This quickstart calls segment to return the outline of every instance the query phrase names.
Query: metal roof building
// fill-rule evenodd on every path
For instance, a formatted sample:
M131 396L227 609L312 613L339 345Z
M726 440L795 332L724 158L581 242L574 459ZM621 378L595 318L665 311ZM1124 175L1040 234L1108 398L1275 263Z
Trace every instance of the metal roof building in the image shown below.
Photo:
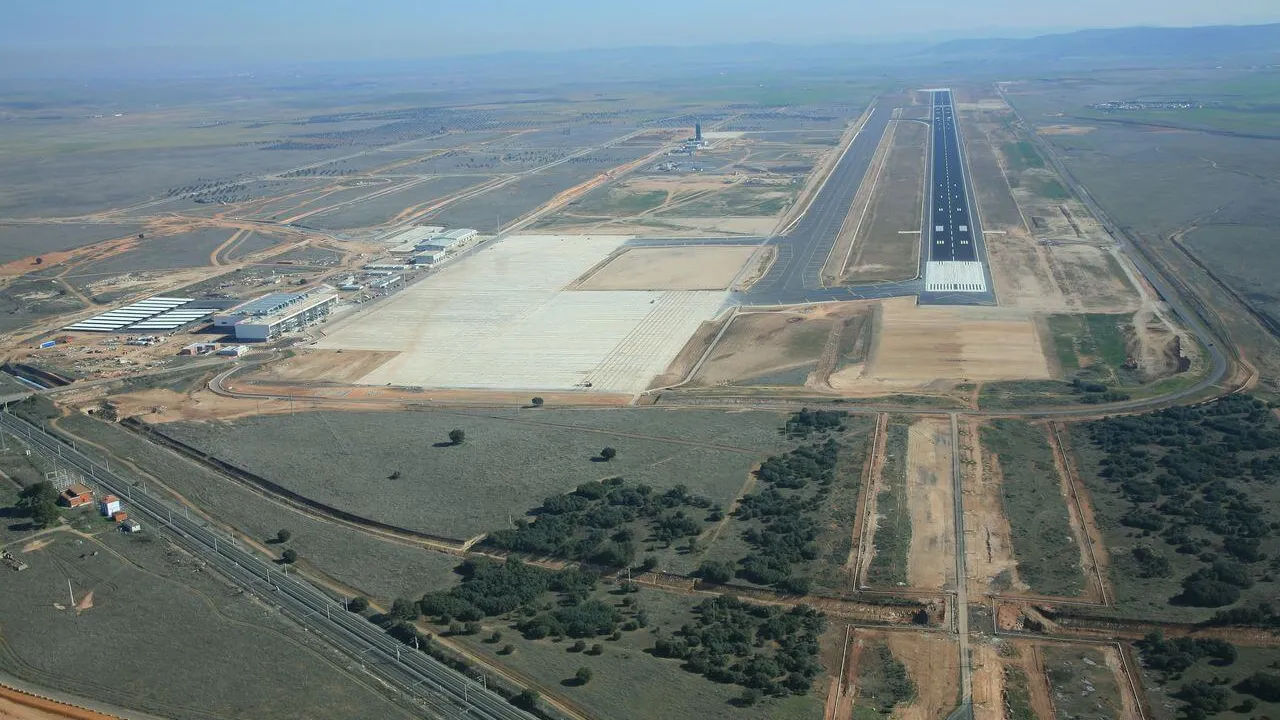
M70 331L107 332L145 330L173 330L210 315L211 310L179 309L192 302L192 298L156 296L108 311L61 328Z

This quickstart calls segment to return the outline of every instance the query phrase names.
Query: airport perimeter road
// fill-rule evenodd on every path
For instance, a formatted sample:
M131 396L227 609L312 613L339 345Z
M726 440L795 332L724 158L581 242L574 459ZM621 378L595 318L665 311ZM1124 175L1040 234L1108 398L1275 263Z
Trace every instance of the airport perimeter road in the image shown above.
M99 489L125 498L131 515L156 528L168 531L171 538L205 561L232 582L263 598L380 678L418 702L432 718L481 718L491 720L530 720L534 717L516 708L479 683L455 671L426 654L404 646L362 616L346 611L343 603L250 551L241 548L233 539L210 528L137 486L77 451L73 445L6 411L0 413L0 428L17 437L58 465L82 474Z
M834 245L860 186L892 117L892 109L875 107L804 213L789 232L770 240L778 249L778 256L769 271L743 295L750 304L778 304L794 302L806 292L823 290L820 273Z

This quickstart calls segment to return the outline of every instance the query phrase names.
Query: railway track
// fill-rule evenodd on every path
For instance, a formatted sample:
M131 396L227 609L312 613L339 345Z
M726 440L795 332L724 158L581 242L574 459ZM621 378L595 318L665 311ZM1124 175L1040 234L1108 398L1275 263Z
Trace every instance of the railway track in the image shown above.
M475 717L491 720L532 720L533 716L509 704L503 697L425 654L402 645L366 619L345 609L345 599L335 598L294 575L282 572L269 561L241 547L233 538L213 530L107 468L98 464L61 438L9 413L6 408L0 414L0 427L28 444L32 450L67 468L83 474L92 483L127 500L132 515L168 532L171 538L224 575L228 580L258 595L359 663L367 670L408 697L432 718Z

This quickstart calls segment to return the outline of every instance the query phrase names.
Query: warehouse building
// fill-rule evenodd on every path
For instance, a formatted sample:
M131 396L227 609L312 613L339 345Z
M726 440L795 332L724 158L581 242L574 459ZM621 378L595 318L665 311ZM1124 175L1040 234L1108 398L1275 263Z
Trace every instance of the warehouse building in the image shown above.
M417 250L422 251L432 251L449 252L457 249L477 237L478 231L471 229L461 228L435 235L425 242L418 245Z
M214 326L232 329L238 341L266 341L277 337L286 332L301 328L329 314L339 298L332 287L321 286L308 292L290 293L274 293L257 298L214 316Z

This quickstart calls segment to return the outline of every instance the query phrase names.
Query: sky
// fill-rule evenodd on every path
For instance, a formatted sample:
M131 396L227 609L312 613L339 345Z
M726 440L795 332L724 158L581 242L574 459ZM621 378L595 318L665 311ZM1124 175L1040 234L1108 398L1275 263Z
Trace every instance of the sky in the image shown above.
M296 56L316 59L429 57L520 50L556 50L647 45L701 45L761 41L792 43L1029 35L1037 32L1135 25L1196 25L1280 22L1280 2L1271 0L1025 0L843 0L456 0L4 0L0 36L0 50L51 50L84 51L150 48L234 49L280 57Z

